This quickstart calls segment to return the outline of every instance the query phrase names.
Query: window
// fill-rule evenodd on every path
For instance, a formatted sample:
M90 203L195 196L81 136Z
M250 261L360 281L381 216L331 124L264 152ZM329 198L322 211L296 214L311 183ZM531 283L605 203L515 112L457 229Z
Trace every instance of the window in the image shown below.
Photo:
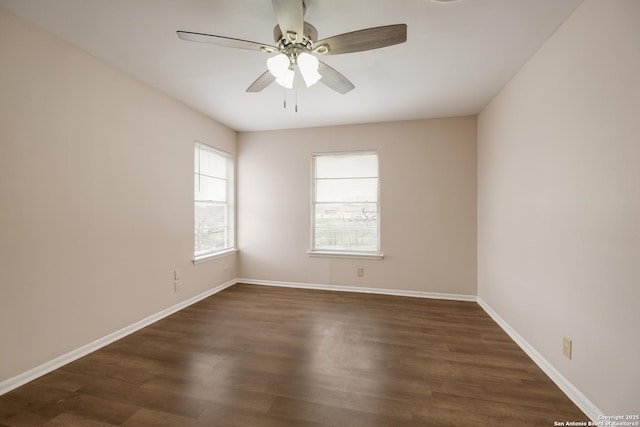
M379 232L379 201L378 156L377 152L353 152L349 153L340 153L318 154L313 156L312 253L333 253L371 255L380 255Z
M195 260L202 259L223 251L233 249L234 245L234 213L233 209L234 189L234 167L232 157L228 154L214 149L206 145L196 142L195 147L194 188L194 214L195 236L194 254Z

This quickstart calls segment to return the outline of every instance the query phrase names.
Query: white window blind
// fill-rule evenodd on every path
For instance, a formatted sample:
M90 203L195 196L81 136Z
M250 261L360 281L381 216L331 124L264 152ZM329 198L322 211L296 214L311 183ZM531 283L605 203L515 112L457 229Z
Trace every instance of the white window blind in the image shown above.
M379 201L378 154L374 152L316 154L313 157L312 251L321 251L353 253L379 253Z
M194 232L195 236L194 255L196 259L204 257L234 247L233 230L233 178L234 174L232 157L228 154L214 149L202 143L195 143L194 170Z

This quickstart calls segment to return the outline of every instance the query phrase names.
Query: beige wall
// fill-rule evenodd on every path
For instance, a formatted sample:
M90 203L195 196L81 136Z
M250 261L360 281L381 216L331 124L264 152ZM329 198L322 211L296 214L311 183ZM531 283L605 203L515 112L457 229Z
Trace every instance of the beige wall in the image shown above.
M0 272L0 382L236 277L235 256L195 266L191 262L193 251L193 144L196 139L235 153L236 133L193 111L149 87L9 15L0 10ZM173 293L172 268L183 268L182 292Z
M384 123L296 130L240 133L238 167L240 277L261 280L349 286L472 295L476 295L476 117ZM312 153L363 149L377 149L380 157L381 248L386 257L382 260L359 260L310 257L307 253L310 247L310 170ZM365 278L356 277L357 265L365 268Z
M640 318L638 308L640 301L640 91L640 2L636 0L586 0L538 53L528 63L478 117L478 295L601 410L608 414L638 414L640 410ZM573 361L562 357L562 336L573 338Z

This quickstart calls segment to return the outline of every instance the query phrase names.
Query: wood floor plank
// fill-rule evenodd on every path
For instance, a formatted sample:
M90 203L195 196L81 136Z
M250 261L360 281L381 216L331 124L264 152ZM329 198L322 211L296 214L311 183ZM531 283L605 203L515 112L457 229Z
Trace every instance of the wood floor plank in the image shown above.
M216 404L209 407L199 419L199 427L254 427L258 426L279 427L325 427L328 425L323 423L310 421L303 421L287 417L283 417L258 411L243 409L220 404Z
M368 427L378 425L399 426L406 425L410 421L401 417L376 414L330 405L311 402L303 400L282 397L278 397L269 411L269 415L274 415L300 423L309 422L321 423L327 425L339 427L343 426L360 427Z
M67 427L71 426L78 427L113 427L121 424L113 424L84 417L79 415L66 413L62 413L48 421L44 425L44 427Z
M236 285L0 397L0 426L64 425L93 426L311 426L465 426L488 425L549 426L558 420L588 421L586 417L476 303L351 293L241 285Z
M141 408L124 422L120 425L128 427L202 427L201 423L197 420L190 418L164 412L159 412L144 408Z

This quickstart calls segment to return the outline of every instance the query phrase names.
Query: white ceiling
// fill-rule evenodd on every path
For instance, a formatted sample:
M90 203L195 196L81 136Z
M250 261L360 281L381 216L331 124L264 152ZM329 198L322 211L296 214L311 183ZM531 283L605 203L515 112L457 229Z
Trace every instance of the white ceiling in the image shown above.
M408 24L408 39L406 43L377 50L323 57L324 61L351 80L357 88L342 96L322 84L297 90L298 113L294 111L294 91L287 91L287 109L283 108L284 89L275 83L258 93L246 93L245 89L266 69L267 54L179 40L175 30L207 33L272 44L276 20L270 0L0 0L0 7L37 25L228 126L240 131L293 128L468 115L477 114L567 18L583 0L462 0L447 3L428 0L307 0L306 19L318 29L320 39L369 27L401 23Z

